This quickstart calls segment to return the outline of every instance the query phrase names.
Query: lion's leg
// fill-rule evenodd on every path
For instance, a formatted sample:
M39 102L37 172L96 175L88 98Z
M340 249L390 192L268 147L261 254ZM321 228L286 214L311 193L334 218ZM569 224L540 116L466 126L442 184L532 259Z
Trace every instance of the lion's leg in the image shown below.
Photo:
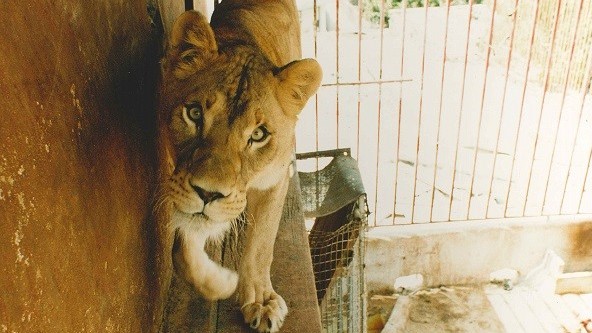
M220 265L209 258L204 248L209 237L218 237L220 232L225 232L225 230L213 230L206 228L197 228L190 226L179 228L180 250L176 259L179 273L189 282L193 285L196 289L205 299L212 300L226 299L232 295L236 288L238 280L238 275L234 272Z
M173 267L171 253L173 248L174 238L173 231L171 233L162 213L155 215L156 227L156 235L157 239L155 260L156 276L156 297L154 307L152 333L161 333L163 329L165 310L171 284L173 272Z
M278 229L289 180L285 178L281 183L266 191L252 191L248 194L247 203L247 217L249 221L247 228L246 243L239 271L239 300L244 319L251 327L259 332L277 332L282 325L288 311L286 303L281 296L274 291L270 277L270 269L273 257L273 247Z

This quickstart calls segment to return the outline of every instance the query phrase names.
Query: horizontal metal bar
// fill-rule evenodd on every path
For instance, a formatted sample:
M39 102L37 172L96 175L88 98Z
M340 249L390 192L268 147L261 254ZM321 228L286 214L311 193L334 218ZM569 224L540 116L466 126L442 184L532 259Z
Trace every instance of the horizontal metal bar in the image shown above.
M350 156L351 152L350 148L341 148L339 149L319 151L314 152L298 153L296 154L296 158L299 160L313 158L334 157L342 155L346 156Z
M354 86L361 85L376 84L395 83L406 82L410 82L414 80L411 78L405 78L405 79L383 80L370 81L352 82L344 82L332 83L322 84L321 86L325 87L326 86Z

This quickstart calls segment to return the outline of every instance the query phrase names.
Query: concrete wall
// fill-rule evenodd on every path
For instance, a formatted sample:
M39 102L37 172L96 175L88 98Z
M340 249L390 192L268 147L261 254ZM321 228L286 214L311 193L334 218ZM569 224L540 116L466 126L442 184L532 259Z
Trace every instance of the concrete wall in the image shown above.
M152 226L148 220L150 191L154 184L153 159L153 105L158 43L154 37L146 9L146 1L133 0L77 1L66 0L50 1L0 1L0 113L0 332L145 332L151 319L153 280Z
M455 285L487 283L491 272L505 268L515 269L524 275L541 262L547 249L552 249L565 260L565 272L592 270L592 221L592 216L558 218L529 218L488 221L433 223L429 225L418 225L383 227L372 228L368 235L366 259L366 276L369 289L392 288L397 277L419 273L423 275L425 286Z

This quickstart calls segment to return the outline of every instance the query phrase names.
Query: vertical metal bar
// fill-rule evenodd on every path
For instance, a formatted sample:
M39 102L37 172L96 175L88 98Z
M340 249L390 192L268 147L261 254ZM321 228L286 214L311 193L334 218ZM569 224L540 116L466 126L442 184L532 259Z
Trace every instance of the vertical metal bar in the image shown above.
M451 219L451 213L453 201L456 175L457 171L458 147L460 144L460 132L462 121L463 108L465 91L466 77L467 68L468 60L468 50L470 37L473 5L473 0L469 0L469 9L468 20L467 37L465 45L465 51L463 73L462 77L461 90L460 110L457 125L457 131L453 166L452 185L450 198L449 203L448 221L452 220Z
M339 44L340 38L339 39L340 31L340 21L339 4L339 0L335 0L336 20L335 34L336 38L336 88L335 86L336 92L336 148L339 148L339 119L340 115L339 108L339 90L340 68L339 64L340 56L340 42Z
M588 161L588 166L586 169L585 175L582 184L581 194L578 206L578 212L581 212L583 200L584 193L586 188L588 176L590 170L590 166L592 163L592 149L590 150ZM590 95L591 79L590 81L591 75L588 75L587 82L586 86L584 90L584 94L583 96L581 109L585 105L585 101L588 96L589 93Z
M348 318L347 323L347 332L354 332L358 318L354 315L356 314L352 309L356 302L354 299L355 292L354 283L355 283L353 278L354 274L348 269L348 272L346 276L347 281L347 301L346 305L347 317Z
M319 24L317 8L317 0L313 0L313 23L314 57L317 58L318 56L318 36ZM314 100L315 106L315 150L318 151L319 147L319 94L315 94ZM320 199L320 191L318 190L320 186L320 177L319 173L315 173L316 202L318 206ZM319 170L319 158L315 158L315 170Z
M361 83L361 69L362 57L361 53L362 47L362 19L363 11L362 13L363 4L363 0L358 0L358 53L357 76L357 81ZM360 115L361 107L361 87L358 83L357 87L357 127L356 156L356 160L359 160L360 136L360 121L361 119Z
M549 54L547 60L545 76L545 82L543 90L543 94L537 127L535 140L529 168L530 174L527 184L526 191L527 189L527 194L524 206L522 212L523 217L525 213L528 201L528 197L530 192L530 186L533 174L532 169L534 163L534 159L536 155L537 146L539 139L540 129L542 122L544 106L547 94L549 84L549 80L554 49L557 29L559 19L562 0L557 0L557 9L555 14L555 18L553 24L552 32L551 43Z
M335 299L337 303L337 324L338 322L337 328L337 332L344 332L343 313L343 296L342 285L343 281L341 277L337 277L336 294L337 294L335 298Z
M392 218L393 224L395 224L396 212L397 191L399 172L400 149L401 135L401 128L402 106L403 85L402 81L399 85L399 100L397 136L397 149L395 159L395 179L393 188L394 192L393 209L393 213ZM402 26L401 51L400 73L400 77L403 77L404 71L405 45L405 36L407 0L402 0L403 9Z
M536 0L534 16L533 23L531 31L529 47L528 56L526 67L525 80L522 91L520 111L518 117L518 124L516 138L516 142L514 146L513 150L510 156L513 156L510 168L510 174L508 188L506 192L504 204L504 217L507 217L508 201L511 188L511 183L513 176L513 168L515 163L517 146L522 122L522 118L524 107L525 95L528 82L528 78L530 70L530 66L532 55L532 51L538 18L539 6L539 0Z
M485 64L485 73L480 102L478 120L477 135L473 157L472 166L471 177L470 184L468 189L469 197L469 202L467 210L466 220L470 219L469 218L470 212L473 195L473 188L475 177L476 166L477 158L479 150L478 148L481 135L481 129L484 107L484 101L486 92L489 69L490 56L494 25L494 21L496 13L497 0L493 0L491 17L489 29L489 33L487 45L487 50Z
M502 96L501 98L502 104L500 114L500 120L497 132L495 148L493 150L493 167L491 176L489 184L489 192L487 200L486 207L485 218L488 218L488 216L492 192L493 183L497 162L497 155L499 147L499 141L501 133L502 124L504 116L505 110L505 102L506 98L508 81L509 77L509 70L511 62L513 51L516 28L517 15L519 0L515 0L513 17L512 28L512 32L510 36L508 58L505 65L505 78Z
M375 195L374 206L376 210L378 199L378 179L380 158L380 141L381 119L381 114L382 84L379 82L378 85L379 90L378 99L377 129L377 139L376 158L375 181ZM385 4L385 0L381 0L380 19L380 43L379 66L379 81L382 81L383 69L383 54L384 30L385 18L384 14ZM377 217L374 213L374 224L375 226Z
M366 227L364 222L360 227L359 236L358 240L359 244L358 249L359 249L358 260L358 275L360 283L361 292L359 296L360 302L362 303L361 320L361 325L360 332L367 332L367 317L366 317L368 305L368 296L365 278L365 270L366 264L365 260L366 256Z
M434 203L436 188L436 182L438 162L440 141L440 127L442 112L443 96L445 75L446 59L447 42L450 7L451 5L450 0L446 0L446 4L447 8L446 11L445 24L444 43L442 63L441 86L441 90L440 94L438 115L437 119L436 148L436 154L434 164L433 180L432 184L431 207L429 217L429 221L432 222L432 219L434 207Z
M427 34L428 12L429 6L429 0L424 0L424 5L425 9L424 18L423 41L423 49L421 61L421 65L420 74L421 78L420 83L420 97L419 106L418 127L418 131L416 145L416 154L414 164L415 168L414 172L413 185L413 192L411 210L411 217L410 219L411 223L414 223L414 217L416 194L417 183L418 167L419 153L420 149L420 138L422 121L423 103L424 77L426 48Z
M575 151L575 144L580 132L582 121L583 123L584 114L583 110L587 94L589 92L592 80L592 46L588 50L588 58L585 71L586 77L583 87L580 101L578 121L575 137L570 146L571 148L570 159L568 165L568 177L566 180L565 185L563 189L563 194L560 205L560 211L562 211L568 182L569 178L569 171L571 168ZM586 178L584 178L583 185L585 184ZM579 210L580 205L579 203L578 208ZM581 204L581 197L580 202Z
M577 14L575 30L573 36L571 39L571 47L570 52L564 85L562 91L562 97L559 111L560 113L559 119L556 125L555 132L555 138L552 153L549 164L549 169L546 176L546 182L544 190L543 199L543 204L539 213L539 215L542 215L547 198L547 192L549 184L551 170L552 168L559 135L559 130L563 117L563 112L566 96L567 88L569 81L569 75L571 71L572 62L573 56L575 50L576 38L579 31L580 25L580 20L583 7L583 0L580 0ZM561 212L561 205L558 213L559 215Z
M314 50L314 55L316 59L318 55L318 36L319 22L317 8L317 0L313 0L313 28ZM318 98L319 100L318 94L315 94L315 150L319 151L319 115ZM316 159L316 168L318 171L318 159Z
M588 164L582 184L581 194L578 206L578 213L580 213L582 209L582 205L583 201L584 193L586 189L587 182L588 176L592 162L592 148L589 154L588 163ZM586 96L589 92L589 90L586 90Z
M185 7L185 11L193 10L194 9L193 0L186 0L184 1Z

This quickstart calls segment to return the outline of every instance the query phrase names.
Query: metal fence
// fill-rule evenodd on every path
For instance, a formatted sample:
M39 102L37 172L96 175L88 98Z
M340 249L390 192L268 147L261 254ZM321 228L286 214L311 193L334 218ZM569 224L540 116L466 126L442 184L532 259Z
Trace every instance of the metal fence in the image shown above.
M370 218L371 226L531 216L573 215L592 212L592 173L589 168L592 152L592 101L589 94L592 69L592 0L491 0L480 3L444 0L373 0L299 0L304 56L317 58L324 70L323 83L316 97L302 114L297 130L297 151L309 151L350 147L359 164L373 214ZM312 169L323 167L317 164L302 166Z

